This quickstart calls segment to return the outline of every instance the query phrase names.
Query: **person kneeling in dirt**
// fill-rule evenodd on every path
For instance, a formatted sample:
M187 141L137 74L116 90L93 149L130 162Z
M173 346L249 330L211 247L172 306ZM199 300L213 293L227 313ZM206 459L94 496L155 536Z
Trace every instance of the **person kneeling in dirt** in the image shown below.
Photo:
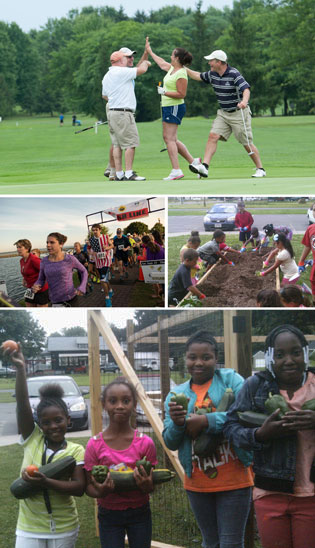
M186 295L189 291L200 299L204 299L205 295L199 291L197 287L193 285L191 277L191 270L196 266L198 259L198 252L193 249L186 249L183 254L183 261L177 269L173 277L170 282L168 290L168 302L169 306L176 306Z
M234 262L228 260L222 251L232 251L240 254L240 251L235 250L225 244L225 240L226 236L224 232L218 229L219 230L214 231L212 240L203 245L199 247L198 252L199 257L206 263L206 270L210 270L208 269L217 262L220 257L223 262L235 266Z
M283 233L273 235L276 249L271 252L263 263L263 268L268 268L271 258L275 257L275 262L266 270L256 272L256 275L264 277L279 267L282 272L283 276L281 283L282 287L288 284L296 284L300 276L297 265L294 259L294 252L290 242Z
M248 244L251 243L253 248L252 251L258 251L260 255L261 253L262 248L267 247L268 247L269 242L269 238L265 232L261 231L259 232L258 228L253 226L251 229L251 234L249 239L245 242L244 242L242 247L240 251L241 253L245 251Z

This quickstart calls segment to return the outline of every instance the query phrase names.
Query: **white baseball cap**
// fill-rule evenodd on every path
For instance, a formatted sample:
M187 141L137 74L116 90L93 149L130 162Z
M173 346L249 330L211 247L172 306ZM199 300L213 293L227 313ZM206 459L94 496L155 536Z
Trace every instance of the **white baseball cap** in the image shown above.
M124 47L121 47L119 51L124 53L124 55L128 57L133 55L137 53L136 51L133 51L128 48Z
M209 55L203 57L207 60L211 60L215 59L219 60L223 62L227 62L227 57L226 53L222 50L215 50Z

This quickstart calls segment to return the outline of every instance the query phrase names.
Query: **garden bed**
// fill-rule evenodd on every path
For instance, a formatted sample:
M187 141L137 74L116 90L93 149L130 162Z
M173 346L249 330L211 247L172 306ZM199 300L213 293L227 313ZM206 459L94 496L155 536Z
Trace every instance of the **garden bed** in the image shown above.
M235 263L235 267L221 262L215 265L211 272L198 283L198 289L203 292L207 297L201 301L204 307L257 307L257 295L261 289L276 289L276 271L274 271L266 277L257 277L254 272L263 270L262 264L263 260L263 256L271 252L272 248L263 248L260 255L256 252L252 252L250 247L248 250L240 255L233 253L227 253L226 257Z

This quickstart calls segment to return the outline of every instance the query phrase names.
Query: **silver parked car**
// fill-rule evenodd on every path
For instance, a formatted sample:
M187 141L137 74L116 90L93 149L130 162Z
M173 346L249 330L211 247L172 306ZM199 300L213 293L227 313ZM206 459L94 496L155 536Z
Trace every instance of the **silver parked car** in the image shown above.
M40 400L39 395L39 389L44 385L48 383L58 383L62 388L64 392L63 400L66 402L71 421L68 430L83 430L88 429L88 408L83 396L89 393L89 389L82 389L80 390L76 382L70 376L58 375L54 376L47 376L28 378L27 383L30 404L32 409L34 420L37 421L37 416L36 412L37 406Z
M205 231L214 231L215 229L230 230L234 230L235 226L235 216L237 212L237 204L233 202L224 202L220 203L214 204L212 208L207 212L204 218L204 227Z

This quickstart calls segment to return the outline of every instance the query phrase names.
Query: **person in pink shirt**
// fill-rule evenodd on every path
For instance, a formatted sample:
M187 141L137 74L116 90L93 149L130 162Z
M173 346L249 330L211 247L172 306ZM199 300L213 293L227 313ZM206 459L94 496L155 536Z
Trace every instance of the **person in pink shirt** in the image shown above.
M239 241L246 242L250 238L251 234L251 228L254 222L253 216L249 212L245 210L245 203L240 200L237 204L238 208L238 212L235 217L235 226L240 230L239 237Z
M146 456L153 466L157 465L156 448L151 438L131 427L130 420L136 409L137 401L136 389L124 377L119 377L105 387L102 396L102 404L109 417L109 424L107 428L89 440L85 454L85 468L87 479L87 495L97 499L101 548L124 548L126 532L130 548L151 548L152 528L151 513L149 502L149 493L153 491L152 470L149 476L141 466L141 474L136 466L136 461ZM126 492L114 492L114 482L111 478L110 471L102 484L96 482L91 472L94 465L107 465L110 470L133 469L138 489Z

